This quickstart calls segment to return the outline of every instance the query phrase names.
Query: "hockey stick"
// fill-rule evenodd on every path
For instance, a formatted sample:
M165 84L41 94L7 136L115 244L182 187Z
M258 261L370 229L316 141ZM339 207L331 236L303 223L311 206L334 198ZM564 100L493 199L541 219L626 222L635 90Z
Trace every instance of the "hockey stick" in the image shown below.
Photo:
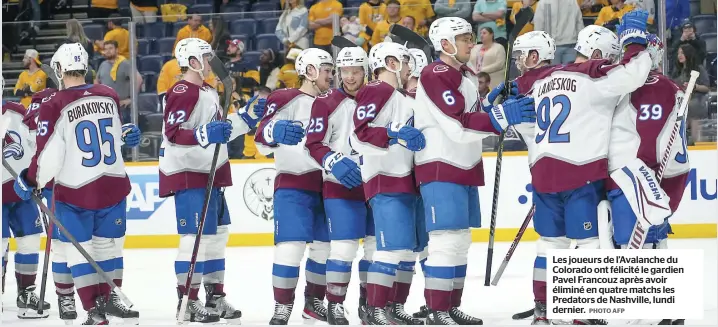
M399 24L392 24L390 28L390 33L395 35L403 41L413 44L414 47L421 49L425 52L427 58L434 59L435 50L430 42L413 31Z
M358 47L358 45L357 44L342 36L334 36L331 43L334 46L340 49L340 50L347 47Z
M50 221L57 226L60 231L73 245L88 262L92 267L100 276L120 298L131 309L134 305L113 281L112 277L107 274L78 242L73 236L56 217L42 201L42 200L38 195L33 192L31 195L32 200L39 206L41 211L49 217ZM18 175L3 157L2 162L4 167L11 175L13 179L17 179Z
M689 81L683 98L677 113L677 118L662 157L659 168L656 174L656 178L659 184L662 181L663 175L670 159L673 154L673 144L680 129L681 125L685 120L691 95L695 87L696 81L700 74L696 71L691 71ZM636 222L632 231L627 249L642 249L647 237L648 228L644 228L641 224L639 219L636 219Z
M54 89L60 89L60 82L57 77L54 71L50 66L46 64L42 64L40 68L46 75L55 85Z
M7 262L5 261L5 257L8 256L9 250L9 242L6 248L3 249L2 257L1 260L3 260L2 275L2 294L4 294L5 284L5 280L7 269ZM0 119L0 134L3 138L3 142L2 144L4 149L5 142L4 144L4 138L9 127L10 122L10 118L4 117L4 114Z
M535 205L532 205L527 215L509 249L492 282L491 285L496 286L508 264L524 233L528 225L532 219L534 215L535 211Z
M513 320L522 320L530 317L533 316L534 312L534 310L533 308L526 311L514 314L512 317Z
M208 181L204 198L201 216L198 224L198 228L194 243L193 249L185 284L185 292L182 298L179 314L177 316L177 321L180 325L185 323L184 319L189 299L188 299L192 279L196 265L200 243L208 210L209 203L217 166L218 158L223 144L216 144L212 160L208 177ZM224 102L222 119L226 121L227 116L231 103L232 83L231 76L219 58L215 56L210 62L211 70L220 78L224 88Z
M505 130L499 135L499 145L497 153L496 166L493 192L491 216L487 254L487 259L484 285L489 287L491 278L492 264L498 206L499 191L503 153L503 145L505 137ZM505 69L503 98L508 100L511 88L509 77L512 50L513 46L513 42L523 28L533 17L533 11L529 8L524 8L515 14L515 24L509 36L507 47Z
M48 272L49 263L51 247L52 227L52 223L48 221L47 215L43 211L42 216L43 223L46 230L46 237L45 250L43 264L43 269L42 273L39 299L38 310L37 311L38 315L42 315L44 310L44 301L46 292Z

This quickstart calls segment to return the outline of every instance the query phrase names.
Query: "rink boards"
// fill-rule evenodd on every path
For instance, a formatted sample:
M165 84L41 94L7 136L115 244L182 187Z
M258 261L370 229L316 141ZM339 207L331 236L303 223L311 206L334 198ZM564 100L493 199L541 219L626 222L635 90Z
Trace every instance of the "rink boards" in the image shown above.
M273 160L239 160L231 162L234 186L226 188L225 194L232 220L229 246L261 246L273 244L273 215L272 200L275 171ZM157 163L129 163L127 169L132 181L132 191L128 198L128 213L126 248L164 248L177 246L175 210L173 198L161 199L158 195L159 184ZM716 238L718 217L717 182L718 152L714 145L688 148L692 168L680 208L671 219L675 238ZM532 191L526 152L509 152L504 154L499 200L496 241L512 241L530 208ZM487 241L490 218L496 153L485 153L484 162L486 185L479 188L483 228L472 230L473 242ZM523 237L527 240L535 240L537 236L531 227Z

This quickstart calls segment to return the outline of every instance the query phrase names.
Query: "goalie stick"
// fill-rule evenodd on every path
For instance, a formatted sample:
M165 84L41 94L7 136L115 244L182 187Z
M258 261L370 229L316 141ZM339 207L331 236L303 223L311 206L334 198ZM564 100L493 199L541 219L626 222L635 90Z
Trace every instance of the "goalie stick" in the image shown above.
M499 137L499 146L497 152L496 166L492 202L491 218L490 223L488 248L487 249L487 259L484 285L489 287L491 279L492 264L498 207L498 203L503 153L503 145L506 134L504 130ZM515 16L515 24L509 36L507 47L505 67L503 100L508 98L511 88L509 77L510 70L511 56L513 46L513 42L525 25L531 21L533 17L533 11L528 7L520 10Z
M196 234L190 262L185 284L185 291L182 297L179 314L177 316L177 323L181 325L185 323L184 319L189 299L188 298L192 279L196 265L200 243L208 211L208 207L216 171L216 167L222 144L216 144L210 168L201 215L198 225L198 229ZM211 69L222 82L224 89L224 99L222 120L226 121L228 112L231 104L232 84L232 78L222 62L217 56L214 56L210 62Z
M680 104L680 106L676 114L677 118L662 157L658 171L656 173L656 179L659 183L662 181L663 175L670 159L673 157L673 144L677 136L681 126L684 122L687 113L689 100L694 89L698 77L700 73L696 71L691 71L690 75L690 79L686 88L685 94ZM637 217L636 222L632 231L627 249L642 249L647 237L648 228L644 228Z

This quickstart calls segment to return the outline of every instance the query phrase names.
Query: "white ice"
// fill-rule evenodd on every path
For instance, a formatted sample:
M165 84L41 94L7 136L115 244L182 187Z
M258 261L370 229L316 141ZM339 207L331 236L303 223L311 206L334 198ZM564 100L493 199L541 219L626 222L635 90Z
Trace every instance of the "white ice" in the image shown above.
M467 312L483 319L486 325L529 325L531 320L513 321L511 315L532 308L532 270L535 253L535 243L526 241L519 246L498 286L484 287L486 252L486 243L473 243L469 254L470 258L462 307ZM134 309L140 311L140 325L173 325L177 303L176 284L173 265L176 250L170 249L152 250L139 249L125 251L123 292L135 303ZM273 251L271 247L228 248L226 268L226 291L230 302L243 312L242 324L267 325L274 307L271 279ZM704 287L704 304L705 314L703 320L687 320L686 325L718 325L718 293L717 289L718 263L718 239L697 239L693 240L670 240L669 247L683 249L704 249L705 260ZM50 318L41 320L21 320L16 317L17 309L15 304L16 292L11 252L6 279L6 293L2 296L4 312L2 318L2 325L55 325L62 324L58 317L56 296L50 273L48 284L47 301L51 303ZM345 304L352 324L360 324L357 317L358 297L358 275L354 274ZM417 310L423 302L423 279L418 266L407 307L407 311ZM298 286L295 306L290 324L302 324L303 294L304 283L302 275ZM511 243L496 243L494 259L494 271L499 265ZM79 315L74 324L79 325L85 318L77 297Z

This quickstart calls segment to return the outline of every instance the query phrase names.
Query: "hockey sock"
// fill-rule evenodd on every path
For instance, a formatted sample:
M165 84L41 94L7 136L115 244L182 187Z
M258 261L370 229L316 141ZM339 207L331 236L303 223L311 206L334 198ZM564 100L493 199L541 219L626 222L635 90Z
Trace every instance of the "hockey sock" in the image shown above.
M546 258L545 256L548 249L568 249L571 241L565 237L548 237L540 236L537 242L537 256L534 263L533 276L533 284L534 300L542 303L546 303Z
M274 254L274 260L272 272L272 283L275 302L282 304L292 304L294 300L294 296L299 277L300 263L304 255L306 247L306 243L302 242L282 242L275 245Z
M395 283L392 290L392 294L389 301L395 303L405 304L409 295L411 285L415 269L417 253L413 252L407 252L402 258L397 267Z
M53 279L56 289L56 295L69 295L74 293L74 284L71 271L68 267L65 251L65 247L61 241L57 239L53 239L51 244L52 260L52 269Z
M309 253L305 268L305 277L306 281L305 296L315 297L323 300L326 292L326 262L329 256L330 246L329 242L321 242L315 241L309 245Z
M376 240L375 236L365 236L363 244L363 250L364 254L362 258L359 262L360 293L360 298L366 298L366 294L367 274L372 262L374 254L376 250Z
M98 264L113 280L116 284L116 274L115 269L117 265L116 254L117 254L117 250L114 238L97 237L93 236L91 244L92 244L95 254L95 258ZM98 277L100 295L104 296L106 300L109 300L111 289L108 283L107 283L97 275Z
M17 250L14 256L16 281L19 289L22 289L35 284L39 260L38 244L40 243L40 234L35 234L16 238Z
M225 262L226 248L227 242L229 237L228 226L218 226L216 235L210 235L204 236L209 239L209 243L207 244L206 259L204 266L203 280L205 284L212 284L214 294L221 295L226 295L224 292Z
M390 299L393 287L396 280L396 273L401 259L405 257L407 250L399 250L397 251L377 251L374 255L374 260L369 269L367 276L367 305L373 307L385 307Z
M419 255L419 261L422 272L422 274L426 275L425 274L425 268L426 260L428 256L428 249L425 248Z
M118 287L122 287L123 282L123 278L124 262L123 253L124 243L125 237L121 237L113 239L115 247L115 263L114 268L113 281Z
M455 277L453 283L453 290L451 296L452 307L459 307L461 304L461 300L463 293L464 283L467 269L467 265L463 265L455 267Z
M101 295L100 282L100 278L95 270L72 244L68 242L63 242L62 246L67 258L67 264L71 271L73 281L77 289L77 293L85 311L89 310L95 306L95 299ZM94 248L91 241L86 241L78 243L87 251L87 253L95 259L100 267L106 271L111 271L114 266L113 262L106 260L102 260L97 252Z
M175 271L180 294L185 294L186 290L186 283L190 266L190 262L194 245L195 235L189 234L181 235L177 258L175 262ZM198 250L196 262L190 286L189 294L189 299L194 300L198 300L198 294L204 270L206 248L207 246L207 237L200 238L200 245Z
M452 306L452 301L451 296L456 275L456 267L464 264L461 254L457 253L457 249L462 246L463 238L462 239L463 231L455 231L442 230L438 231L430 231L429 236L428 255L424 270L425 278L425 289L424 294L428 308L435 311L449 311Z
M359 240L338 240L331 241L329 258L326 262L326 297L330 302L343 303L345 299L348 285L351 278L352 263L356 255L359 245Z

